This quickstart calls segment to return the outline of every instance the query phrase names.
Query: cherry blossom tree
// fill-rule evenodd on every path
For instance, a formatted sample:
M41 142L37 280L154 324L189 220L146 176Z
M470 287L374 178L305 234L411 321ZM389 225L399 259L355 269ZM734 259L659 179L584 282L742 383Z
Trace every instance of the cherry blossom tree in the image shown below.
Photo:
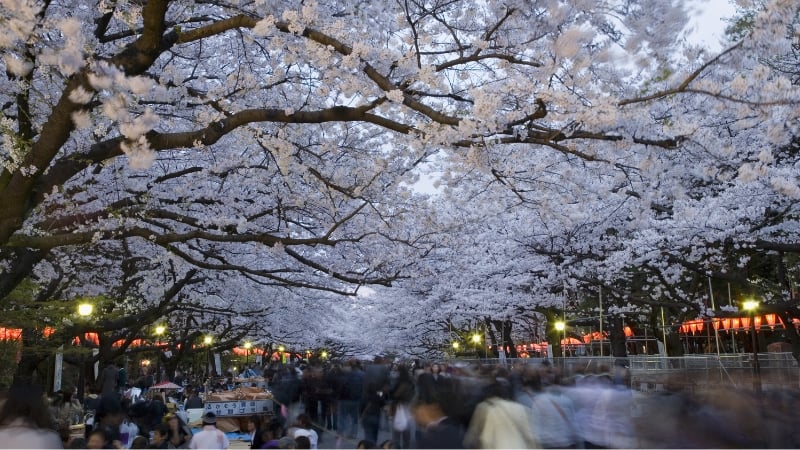
M623 314L632 302L699 304L697 292L687 296L676 283L689 271L709 272L731 256L722 246L794 251L792 210L798 189L792 157L776 158L776 148L791 149L799 93L786 74L773 70L764 58L790 54L797 6L787 0L767 1L754 17L752 32L716 56L680 42L686 15L681 2L641 1L401 1L320 3L313 1L192 2L159 0L79 2L47 1L3 2L2 149L0 180L0 299L52 259L113 257L124 252L174 269L178 280L191 271L230 273L243 288L205 284L196 294L206 302L211 291L243 311L280 297L295 305L310 292L355 295L364 285L391 286L407 279L429 284L432 299L449 299L494 320L502 320L518 307L508 289L527 293L535 305L552 307L564 290L609 289ZM428 167L443 186L442 200L452 206L434 205L411 187ZM650 297L630 295L633 268L647 268ZM782 211L769 226L761 219L766 210ZM435 272L451 275L437 286ZM149 277L144 285L158 286L158 277ZM157 293L142 296L156 303Z

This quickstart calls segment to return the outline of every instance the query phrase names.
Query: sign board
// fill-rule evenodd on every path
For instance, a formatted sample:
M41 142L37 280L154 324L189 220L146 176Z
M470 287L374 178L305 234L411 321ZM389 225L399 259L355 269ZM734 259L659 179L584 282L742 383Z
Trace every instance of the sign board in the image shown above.
M250 400L245 399L241 400L219 401L205 401L204 408L204 412L212 412L218 417L247 416L257 414L265 414L273 411L273 407L272 400L268 399L262 399Z

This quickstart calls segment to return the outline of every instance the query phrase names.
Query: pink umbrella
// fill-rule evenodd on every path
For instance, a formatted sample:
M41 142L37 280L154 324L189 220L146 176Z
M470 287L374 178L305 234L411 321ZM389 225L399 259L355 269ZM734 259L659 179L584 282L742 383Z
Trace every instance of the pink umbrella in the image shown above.
M169 381L165 381L154 385L149 388L152 389L162 389L166 390L173 389L181 389L182 387L176 384Z

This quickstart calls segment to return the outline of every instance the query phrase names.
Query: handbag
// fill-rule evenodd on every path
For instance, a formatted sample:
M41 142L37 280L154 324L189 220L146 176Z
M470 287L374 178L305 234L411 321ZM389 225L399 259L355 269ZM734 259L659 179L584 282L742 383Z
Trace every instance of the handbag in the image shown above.
M408 429L410 420L410 414L407 408L404 404L400 403L397 405L392 425L394 430L399 431L404 431Z

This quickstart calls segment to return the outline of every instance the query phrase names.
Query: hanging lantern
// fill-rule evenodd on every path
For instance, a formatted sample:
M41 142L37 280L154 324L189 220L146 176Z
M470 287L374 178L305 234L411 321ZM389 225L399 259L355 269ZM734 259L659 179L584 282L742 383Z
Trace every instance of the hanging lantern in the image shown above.
M726 318L721 320L722 324L724 330L729 330L731 326L731 319Z
M761 325L762 321L762 317L760 316L755 316L754 319L754 325L756 329L757 333L758 331L759 333Z
M776 322L776 314L772 313L765 315L765 317L766 321L769 326L771 330L774 330Z
M702 332L704 328L704 323L702 320L698 320L697 323L697 328L698 332Z
M624 333L625 337L631 337L634 335L632 330L629 326L625 326L624 329Z
M739 320L741 324L741 328L746 329L748 329L750 325L750 318L748 317L741 317L743 318L739 318Z
M714 330L718 330L720 326L720 319L712 318L712 323Z

